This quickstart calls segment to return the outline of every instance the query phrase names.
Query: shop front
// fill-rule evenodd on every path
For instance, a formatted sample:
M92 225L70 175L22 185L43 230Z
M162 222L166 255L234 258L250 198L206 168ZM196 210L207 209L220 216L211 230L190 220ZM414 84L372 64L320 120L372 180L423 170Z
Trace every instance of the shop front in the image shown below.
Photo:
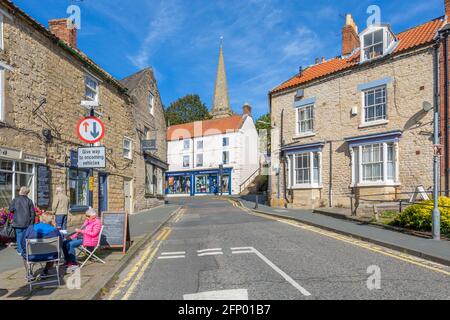
M221 194L219 193L227 194L231 194L231 178L232 168L227 168L223 170L222 175L220 175L219 169L214 170L198 171L176 172L170 172L166 173L166 194L170 196L189 196L204 195ZM219 182L221 180L222 187Z
M45 190L42 191L37 189L38 175L38 169L45 164L46 160L45 158L37 156L28 155L19 150L16 150L2 147L0 150L0 208L8 208L12 199L19 195L20 188L24 186L29 188L30 191L29 196L35 204L42 202L41 198L46 195Z

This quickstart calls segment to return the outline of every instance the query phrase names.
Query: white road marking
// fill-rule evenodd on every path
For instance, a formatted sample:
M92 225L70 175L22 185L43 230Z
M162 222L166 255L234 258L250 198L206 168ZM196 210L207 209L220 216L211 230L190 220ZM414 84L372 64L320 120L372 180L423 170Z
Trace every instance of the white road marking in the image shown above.
M249 250L243 250L239 251L232 251L232 254L241 254L250 253L254 253L253 251Z
M212 249L209 249L197 250L198 253L201 253L213 251L222 251L222 248L216 248Z
M182 251L178 252L165 252L161 253L162 256L169 255L185 255L186 253L185 251Z
M176 256L161 256L157 258L159 259L180 259L185 258L187 257L183 255L180 255Z
M229 248L234 251L235 250L246 250L244 249L254 250L254 248L252 247L236 247L232 248Z
M219 255L223 255L223 253L221 252L208 252L206 253L198 254L198 257L206 256Z
M248 289L236 289L234 290L228 290L214 291L183 295L183 300L223 300L249 300L248 293Z

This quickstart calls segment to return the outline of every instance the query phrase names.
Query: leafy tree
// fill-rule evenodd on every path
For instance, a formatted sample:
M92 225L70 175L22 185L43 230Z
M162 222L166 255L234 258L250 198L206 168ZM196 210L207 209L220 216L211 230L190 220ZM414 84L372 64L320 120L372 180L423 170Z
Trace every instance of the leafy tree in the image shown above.
M211 119L207 106L200 99L199 95L195 94L191 94L183 97L171 103L165 111L165 115L169 125L174 125L187 123L204 120Z
M257 120L255 125L258 131L265 130L266 130L267 134L267 146L268 150L267 150L270 154L271 150L271 128L272 130L271 118L270 113L269 113L262 116Z

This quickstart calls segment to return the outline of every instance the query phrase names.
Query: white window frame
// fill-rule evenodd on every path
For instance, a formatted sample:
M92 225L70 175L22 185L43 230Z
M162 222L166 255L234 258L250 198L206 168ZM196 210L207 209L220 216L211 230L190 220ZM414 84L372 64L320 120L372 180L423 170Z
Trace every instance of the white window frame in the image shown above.
M228 151L222 151L222 163L223 165L227 165L230 164L230 152ZM227 156L225 157L225 153ZM225 159L226 158L227 161L225 161Z
M399 172L399 144L395 141L389 141L387 142L375 142L354 146L350 148L352 167L352 186L395 186L400 185ZM382 145L382 157L383 161L382 168L382 175L381 179L376 181L363 179L363 173L364 167L362 154L364 148L368 146L372 146L375 145ZM391 162L393 166L393 177L389 177L388 168L388 163ZM390 146L392 149L392 154L393 158L392 161L389 160L388 153Z
M5 98L5 69L4 69L0 67L0 122L5 122L6 118Z
M183 150L190 150L190 139L184 139L183 142ZM186 145L187 142L187 147Z
M124 137L123 140L123 154L124 158L129 159L131 160L133 156L133 140L127 137ZM129 148L126 148L125 143L126 141L129 142ZM129 155L125 155L125 151L128 151Z
M203 153L200 153L196 155L196 166L199 167L203 167L204 165L204 158ZM199 157L201 157L201 162L199 161Z
M155 97L151 91L149 91L148 100L148 104L149 110L151 115L154 115L154 111Z
M85 96L84 98L88 101L100 102L99 101L99 87L100 81L95 77L88 73L85 73ZM86 94L87 89L88 89L95 93L95 98L93 99ZM91 81L96 83L96 88L94 88L88 85L87 81L88 77Z
M388 93L387 86L385 85L375 87L364 90L363 89L361 93L362 107L361 112L362 116L361 121L361 125L366 125L382 123L386 123L388 120ZM366 110L368 106L366 106L366 95L371 92L373 92L374 96L374 104L370 106L369 107L374 108L374 115L376 114L376 110L377 106L382 105L382 103L376 103L375 95L376 91L381 89L384 90L384 117L379 119L376 119L376 115L374 120L371 120L367 121L366 118Z
M189 168L190 166L190 157L189 155L185 155L184 157L183 155L183 168ZM185 165L185 160L187 157L187 165Z
M0 50L4 50L4 16L0 11Z
M322 151L315 150L315 151L298 152L298 153L288 155L288 184L290 189L305 189L322 188ZM309 163L307 168L309 169L309 183L297 183L297 178L296 174L297 170L301 170L296 167L297 163L297 158L305 155L309 155ZM314 158L317 154L318 160L318 167L317 165L318 173L318 177L317 181L314 181Z
M300 136L305 135L313 134L314 132L315 108L315 104L310 104L303 106L296 109L296 135ZM312 116L308 119L300 119L300 113L305 111L307 109L311 109L311 114ZM307 123L305 122L310 122L311 126L311 130L309 130L301 131L300 127L302 122Z
M395 36L387 26L378 25L371 25L365 30L360 34L361 52L361 56L360 61L363 62L378 59L392 52L397 43ZM369 46L367 46L364 40L365 36L369 35L373 36L375 32L379 32L381 30L383 34L382 43L381 42L376 43ZM380 56L372 57L366 57L365 53L367 48L371 47L372 48L380 44L382 44L383 50L382 54Z

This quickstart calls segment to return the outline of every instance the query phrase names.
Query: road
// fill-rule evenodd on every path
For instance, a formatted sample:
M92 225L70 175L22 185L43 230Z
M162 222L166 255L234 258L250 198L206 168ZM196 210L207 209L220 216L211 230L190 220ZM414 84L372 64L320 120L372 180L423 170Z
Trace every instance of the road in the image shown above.
M450 268L402 254L326 231L296 223L250 214L228 201L206 198L196 198L187 200L179 200L185 207L147 246L122 274L116 285L105 298L110 299L150 300L231 299L269 300L339 299L450 299Z

